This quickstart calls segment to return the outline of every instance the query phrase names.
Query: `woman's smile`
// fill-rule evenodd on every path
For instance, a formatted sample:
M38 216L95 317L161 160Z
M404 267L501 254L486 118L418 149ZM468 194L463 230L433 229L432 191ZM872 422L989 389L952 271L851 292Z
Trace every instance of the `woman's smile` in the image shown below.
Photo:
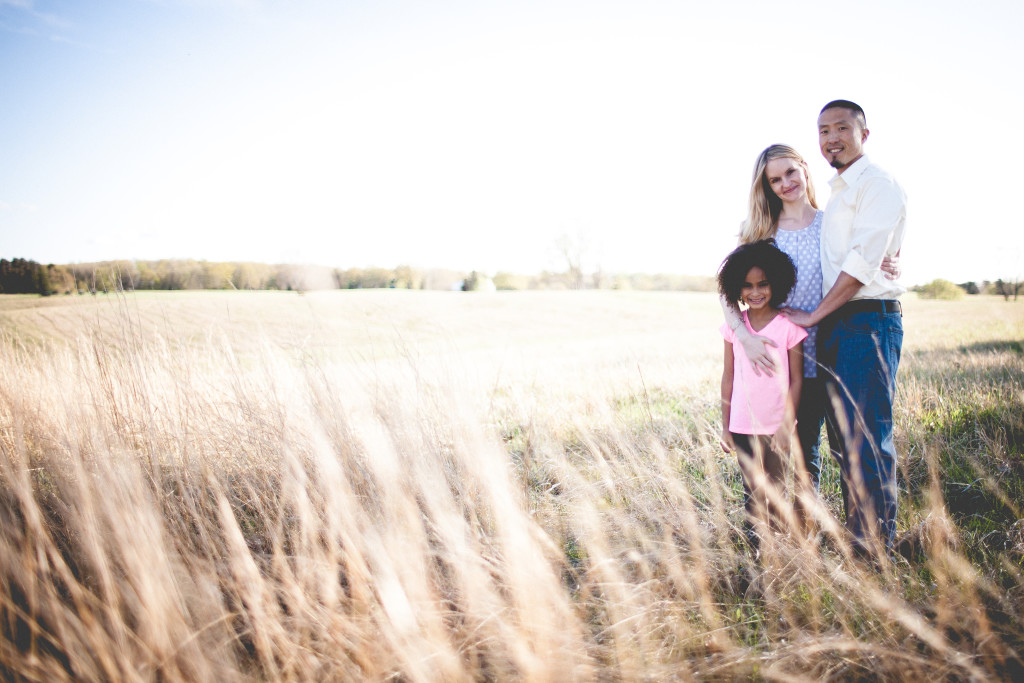
M806 177L803 167L794 159L786 157L769 160L765 168L765 178L772 191L781 199L788 202L795 202L800 200L806 190Z

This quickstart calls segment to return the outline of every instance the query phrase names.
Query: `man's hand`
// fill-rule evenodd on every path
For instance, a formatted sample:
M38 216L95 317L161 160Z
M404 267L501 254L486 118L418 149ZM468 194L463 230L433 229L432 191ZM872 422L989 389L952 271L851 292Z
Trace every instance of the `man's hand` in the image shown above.
M793 323L801 327L811 327L817 324L818 321L814 320L811 313L801 310L787 307L782 309L782 313Z

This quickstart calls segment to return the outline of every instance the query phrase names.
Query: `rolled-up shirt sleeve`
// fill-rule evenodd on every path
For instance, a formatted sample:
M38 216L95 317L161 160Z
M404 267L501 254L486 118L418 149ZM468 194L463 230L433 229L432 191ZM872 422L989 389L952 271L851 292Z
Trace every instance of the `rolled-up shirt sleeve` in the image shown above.
M864 156L841 174L837 174L829 182L832 192L825 214L821 235L822 291L825 296L844 272L860 282L861 286L854 298L895 299L907 290L899 281L887 279L879 268L883 258L898 253L903 243L907 214L905 192L892 176L873 164Z
M906 200L902 189L888 178L876 177L867 180L859 189L857 202L858 210L854 218L849 249L840 269L864 284L872 282L879 274L883 258L890 253L890 245L903 243L901 233L906 217Z

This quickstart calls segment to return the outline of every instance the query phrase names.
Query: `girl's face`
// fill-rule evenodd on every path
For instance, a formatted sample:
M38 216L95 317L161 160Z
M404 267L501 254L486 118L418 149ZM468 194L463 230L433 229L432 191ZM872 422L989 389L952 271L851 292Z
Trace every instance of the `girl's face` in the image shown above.
M754 266L748 271L740 291L742 301L752 310L759 310L768 307L772 296L771 286L762 268Z
M778 197L784 202L803 201L806 196L807 179L804 167L795 158L783 157L770 160L765 166L765 177L769 186Z

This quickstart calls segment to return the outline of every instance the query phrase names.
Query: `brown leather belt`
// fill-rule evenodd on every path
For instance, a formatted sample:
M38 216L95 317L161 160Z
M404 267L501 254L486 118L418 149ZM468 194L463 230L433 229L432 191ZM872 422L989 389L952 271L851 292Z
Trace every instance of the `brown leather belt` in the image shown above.
M891 299L859 299L847 302L836 311L835 315L839 317L867 312L888 313L898 313L902 314L901 304L899 300Z

